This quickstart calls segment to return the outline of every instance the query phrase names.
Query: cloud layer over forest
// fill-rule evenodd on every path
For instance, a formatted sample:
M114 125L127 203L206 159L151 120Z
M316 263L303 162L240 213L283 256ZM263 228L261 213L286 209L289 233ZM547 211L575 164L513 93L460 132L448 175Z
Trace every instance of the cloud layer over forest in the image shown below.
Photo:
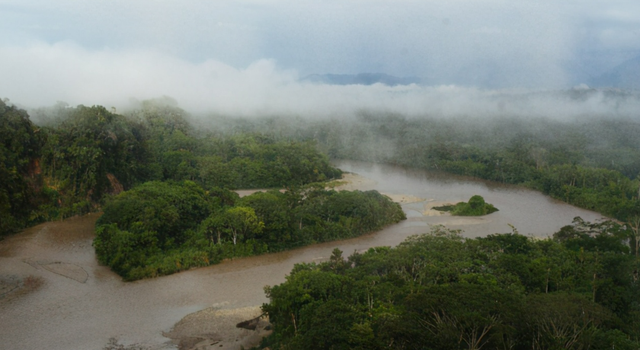
M201 113L208 112L236 116L271 115L290 115L336 117L367 110L415 115L449 116L470 115L510 115L564 117L600 114L633 116L640 106L637 95L623 96L608 96L603 92L575 89L569 91L551 90L492 90L446 85L429 87L412 85L391 87L378 84L370 86L353 85L347 86L321 85L300 82L296 71L279 69L274 61L260 59L241 70L217 61L209 60L196 64L160 53L147 51L119 51L111 50L89 51L71 43L60 43L55 45L41 44L28 47L0 48L0 68L3 79L0 83L0 91L11 92L10 99L14 102L27 107L49 106L60 100L71 105L82 104L86 105L99 104L120 109L129 107L133 101L169 96L177 100L180 106L192 112Z
M185 3L141 0L81 3L75 1L7 0L0 3L0 21L4 34L0 39L0 96L27 107L49 106L59 101L75 104L127 107L131 98L139 100L169 96L176 99L181 107L191 111L241 115L283 114L337 116L364 109L423 115L498 114L569 116L588 114L632 114L637 108L636 98L603 97L602 93L557 94L552 91L569 89L640 55L640 3L631 0L563 1L456 0L445 2L433 0L371 1L249 0L222 2L195 0ZM369 72L421 77L426 86L329 86L300 83L299 78L314 73L356 74Z

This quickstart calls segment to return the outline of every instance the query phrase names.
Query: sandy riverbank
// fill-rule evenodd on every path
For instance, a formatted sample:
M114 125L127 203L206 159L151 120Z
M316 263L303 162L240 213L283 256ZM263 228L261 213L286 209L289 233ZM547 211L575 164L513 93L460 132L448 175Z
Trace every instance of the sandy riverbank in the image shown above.
M233 309L222 309L211 307L188 315L175 325L171 331L162 333L166 337L172 339L173 343L177 345L179 350L211 350L215 349L226 350L238 350L242 348L247 349L258 345L263 337L271 333L269 324L265 317L259 317L263 314L259 306ZM248 321L244 328L236 326L243 321Z
M425 216L451 216L450 212L440 211L433 208L436 207L455 204L455 203L444 201L428 201L428 202L424 204L424 210L422 211L422 215Z

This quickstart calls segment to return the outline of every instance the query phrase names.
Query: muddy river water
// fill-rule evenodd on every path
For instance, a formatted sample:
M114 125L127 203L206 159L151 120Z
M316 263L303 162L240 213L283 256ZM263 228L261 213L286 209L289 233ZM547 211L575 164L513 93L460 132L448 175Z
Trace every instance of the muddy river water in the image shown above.
M454 176L365 163L343 161L336 164L342 169L356 174L346 189L376 189L399 201L407 214L407 220L372 234L349 240L316 245L286 252L230 261L219 265L188 271L165 277L125 283L107 268L98 264L92 247L93 229L97 214L36 226L0 242L0 320L0 349L102 349L113 337L123 344L143 344L155 349L177 347L162 335L185 316L203 309L232 310L259 305L266 301L262 286L281 283L295 263L326 260L336 246L347 254L380 245L394 246L410 235L427 232L430 225L442 224L455 229L462 229L465 235L471 237L500 232L511 232L511 224L521 233L537 236L548 236L578 216L590 221L600 219L600 214L576 208L529 190ZM481 218L460 218L439 215L429 208L437 203L465 201L475 194L483 196L487 202L495 205L500 211Z

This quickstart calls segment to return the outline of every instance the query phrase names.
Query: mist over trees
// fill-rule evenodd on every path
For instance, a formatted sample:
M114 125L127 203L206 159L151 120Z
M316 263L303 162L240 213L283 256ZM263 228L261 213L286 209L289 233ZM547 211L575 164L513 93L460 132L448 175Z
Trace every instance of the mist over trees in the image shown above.
M255 133L222 134L210 129L197 129L184 111L172 105L146 102L140 108L124 116L99 106L73 108L63 104L37 112L44 126L36 128L25 111L2 104L2 190L0 198L3 235L42 221L60 219L97 210L105 211L97 223L94 244L98 260L128 280L168 274L198 266L205 266L230 258L283 250L314 243L353 237L376 230L406 218L401 208L387 197L375 192L339 192L324 189L324 181L341 177L342 172L329 164L328 158L319 152L314 141L276 140L272 137ZM242 199L232 190L240 188L286 188L285 194L275 191L255 194Z
M345 259L337 249L327 263L296 265L285 283L265 289L271 302L263 306L274 327L274 334L263 342L262 347L337 349L415 348L454 349L506 348L637 349L640 334L638 288L639 221L640 125L633 117L590 117L561 120L551 118L410 116L364 110L354 117L309 119L298 117L235 118L227 116L196 117L165 101L146 101L122 115L98 105L70 107L64 104L35 111L39 125L32 123L28 113L3 101L0 107L0 228L3 235L37 223L102 209L104 213L96 225L94 245L98 259L128 281L164 275L233 258L285 250L309 244L359 236L406 218L400 206L376 191L339 192L325 188L324 181L340 177L341 171L331 166L329 159L362 160L451 173L529 187L574 205L600 212L617 220L591 224L578 218L548 239L532 239L513 233L466 240L456 232L438 226L429 234L413 237L395 248L379 247ZM485 213L488 204L473 196L464 212ZM240 198L233 188L281 188Z
M2 140L0 178L0 214L3 218L0 234L5 234L39 222L65 218L99 209L107 196L114 195L147 181L191 180L206 188L267 188L297 186L339 177L342 171L330 166L327 157L317 151L313 141L284 141L257 134L226 135L209 130L198 130L189 120L188 113L174 106L147 102L126 116L108 110L101 106L88 107L84 106L70 107L61 103L51 108L34 111L42 126L34 125L26 111L2 102L0 109Z
M640 213L639 190L640 156L639 123L631 117L589 116L567 120L516 117L410 117L399 114L363 111L357 117L313 120L278 117L237 120L230 118L217 120L216 126L231 131L258 131L282 139L294 140L315 139L319 148L334 158L378 162L459 174L530 187L574 205L598 211L620 221L588 224L577 217L574 223L555 233L553 239L535 240L516 234L497 235L473 240L461 238L456 232L438 228L429 235L415 237L395 248L374 248L363 254L354 254L346 260L336 250L328 263L296 265L284 284L264 289L271 302L263 306L274 326L274 334L263 342L262 347L293 349L361 349L394 348L400 349L561 348L578 349L637 348L639 329L637 221Z
M621 117L588 117L572 120L557 120L548 118L501 117L485 118L465 116L447 118L431 117L409 117L397 114L364 111L355 118L309 120L273 117L254 119L218 119L216 126L228 130L240 130L244 132L257 132L288 140L316 140L320 149L332 158L359 160L392 164L469 176L505 183L524 185L576 206L597 211L624 221L640 214L638 191L640 168L640 140L636 136L640 131L640 124L637 120Z
M550 202L537 195L503 198L492 189L532 189L557 200L602 214L607 219L593 224L576 217L572 224L534 239L512 232L471 239L439 225L396 246L344 253L336 248L327 262L296 264L283 284L264 287L269 301L261 307L273 331L257 349L429 349L640 350L640 18L640 1L349 1L139 1L101 2L6 0L0 3L0 88L18 103L0 100L0 241L0 262L9 253L13 259L0 277L0 307L8 339L0 344L94 345L116 332L104 349L147 348L147 343L119 344L123 341L157 341L161 332L154 328L198 307L197 300L227 299L226 291L236 292L227 308L258 300L229 286L238 273L221 273L213 279L224 288L193 280L209 273L192 273L188 279L202 295L164 304L146 300L137 306L120 282L94 279L95 260L79 242L93 236L64 231L68 224L95 222L95 258L127 281L166 275L224 261L364 235L405 219L404 207L412 218L398 230L416 232L432 222L481 223L468 231L476 237L492 219L420 218L434 213L427 191L399 195L402 206L377 191L334 191L343 172L331 164L370 164L377 178L386 168L407 169L406 183L391 174L378 186L400 191L433 175L486 182L482 194L511 210L526 210L517 199ZM175 325L193 332L170 343L152 344L149 348L225 348L224 329L199 334L204 316L220 321L236 315L208 310ZM450 196L470 201L437 208L458 215L480 216L499 210L461 184ZM140 328L119 321L120 312L155 318ZM26 227L89 213L97 215L60 224L47 224L9 238ZM533 210L522 216L534 225L550 219ZM84 271L89 283L71 286L66 279ZM108 309L88 324L80 311ZM138 291L165 285L141 282L128 286ZM175 293L162 290L152 296L161 301ZM240 271L247 276L266 271L264 267ZM242 198L238 189L260 189ZM498 214L500 222L511 219L506 211Z
M640 216L638 196L640 165L640 141L636 136L640 131L637 120L621 116L588 116L566 120L512 116L478 117L407 116L382 112L362 111L356 117L330 118L277 117L239 118L217 115L208 117L190 115L170 99L141 101L123 115L99 106L94 107L58 105L32 111L41 127L30 122L27 113L13 106L5 106L5 169L13 169L18 158L23 162L12 171L5 170L5 177L21 175L17 181L5 181L3 196L5 216L12 218L3 222L3 232L13 231L28 224L84 213L99 208L106 197L148 181L192 181L205 188L278 188L302 185L341 176L339 171L329 165L328 158L371 161L453 173L529 187L574 205L597 211L625 222ZM16 133L12 115L20 115L28 133ZM576 90L563 93L574 94L573 99L589 99L593 92ZM28 151L13 150L10 145L25 143ZM14 152L28 152L17 158ZM14 141L26 135L28 140ZM18 199L9 202L10 195Z

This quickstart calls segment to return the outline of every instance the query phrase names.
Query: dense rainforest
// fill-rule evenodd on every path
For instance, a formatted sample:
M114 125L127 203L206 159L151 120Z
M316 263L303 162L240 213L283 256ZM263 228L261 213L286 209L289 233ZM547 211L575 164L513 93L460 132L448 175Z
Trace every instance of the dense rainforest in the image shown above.
M42 205L38 192L41 182L39 178L39 162L43 145L46 139L31 122L27 113L23 110L7 105L4 101L0 101L0 237L4 234L15 231L25 226L30 219L32 211Z
M268 287L265 291L271 302L262 306L273 325L274 334L263 342L262 347L285 349L481 349L637 349L640 345L640 307L638 273L640 267L638 226L640 222L639 182L640 166L640 122L616 116L578 118L569 120L511 117L412 117L390 114L363 112L355 118L310 121L301 119L271 117L255 121L220 118L217 125L231 132L259 132L283 140L317 140L319 148L334 158L359 160L441 171L529 187L574 205L597 211L617 220L594 224L577 219L572 226L565 227L549 239L535 239L517 234L496 234L486 238L468 239L444 228L437 228L430 234L415 237L395 248L381 247L343 259L341 251L336 251L328 263L296 265L283 285Z
M340 177L341 172L329 164L327 157L318 152L313 141L277 141L270 137L254 134L223 135L194 127L183 110L169 105L143 104L137 109L124 116L99 106L87 107L83 106L71 107L61 104L51 108L33 112L39 116L40 125L33 124L27 112L0 100L0 236L39 222L60 219L89 212L100 208L106 198L148 181L192 181L205 188L279 188L302 185Z
M430 234L413 237L395 248L381 247L344 259L337 249L328 263L296 265L285 283L265 289L271 303L263 305L275 330L262 347L300 349L478 349L482 348L541 349L638 349L640 329L640 291L638 286L640 205L639 197L640 149L640 123L629 119L588 117L565 121L541 118L412 117L364 112L353 118L309 120L287 117L245 119L213 116L196 120L174 105L147 101L122 115L100 106L71 106L63 105L27 112L2 100L0 104L0 236L36 223L99 210L105 212L97 223L94 245L99 260L127 280L163 275L240 256L246 256L361 235L406 218L399 206L377 192L339 192L326 188L324 181L340 177L341 171L331 166L327 157L380 162L447 172L530 187L574 205L597 211L617 220L593 224L578 219L547 239L535 239L512 233L467 240L455 231L436 226ZM462 214L481 215L496 209L474 197L457 208ZM257 193L241 198L231 190L241 188L286 189Z
M3 137L0 202L1 233L5 234L38 222L59 219L100 209L105 212L97 222L94 244L99 261L109 266L126 280L169 274L196 266L205 266L230 258L283 250L313 243L352 237L376 230L405 218L401 207L377 192L338 192L324 189L324 181L341 177L341 171L331 166L327 158L318 151L313 141L288 141L254 133L220 134L210 130L196 129L181 109L167 105L145 104L125 116L111 112L100 106L72 108L62 104L35 113L45 114L42 125L36 126L25 111L2 102L1 128ZM232 188L287 188L284 192L257 193L240 199Z
M310 121L300 118L270 117L256 120L219 117L215 126L228 132L258 132L284 140L317 140L319 149L334 159L345 159L392 164L475 177L499 182L526 186L576 206L596 211L622 221L628 221L640 215L639 187L640 159L640 122L621 116L587 116L565 120L540 117L498 116L471 117L407 116L390 113L363 111L354 118L339 118Z
M347 159L386 163L447 172L529 187L576 206L597 211L626 223L640 216L639 186L640 162L640 124L632 119L615 116L601 117L589 116L567 120L514 117L467 117L407 116L364 111L352 118L310 120L292 117L234 118L215 116L194 118L169 101L145 101L122 116L102 107L70 107L64 104L32 111L40 125L33 124L26 112L3 102L0 109L2 124L0 214L3 218L0 230L2 235L37 222L67 217L95 209L104 197L147 181L190 180L204 187L236 188L279 187L304 184L339 177L340 171L331 167L323 153L334 159Z
M224 259L278 251L315 243L353 237L377 230L406 218L400 206L376 191L342 191L326 190L323 185L312 185L294 188L281 192L276 190L255 193L241 198L234 192L223 189L205 190L192 181L172 182L155 182L142 184L113 198L104 207L104 213L96 224L97 234L94 244L99 261L109 266L126 280L131 280L173 273L196 266L205 266L219 262Z
M384 247L372 248L364 253L355 253L344 260L341 250L336 249L328 262L296 265L283 284L264 288L270 302L262 306L273 326L273 334L264 340L260 348L283 349L591 349L637 349L640 345L640 296L638 248L629 228L610 221L593 224L577 218L572 225L564 227L549 239L535 239L516 232L466 240L458 232L435 226L431 233L412 237L394 248Z

